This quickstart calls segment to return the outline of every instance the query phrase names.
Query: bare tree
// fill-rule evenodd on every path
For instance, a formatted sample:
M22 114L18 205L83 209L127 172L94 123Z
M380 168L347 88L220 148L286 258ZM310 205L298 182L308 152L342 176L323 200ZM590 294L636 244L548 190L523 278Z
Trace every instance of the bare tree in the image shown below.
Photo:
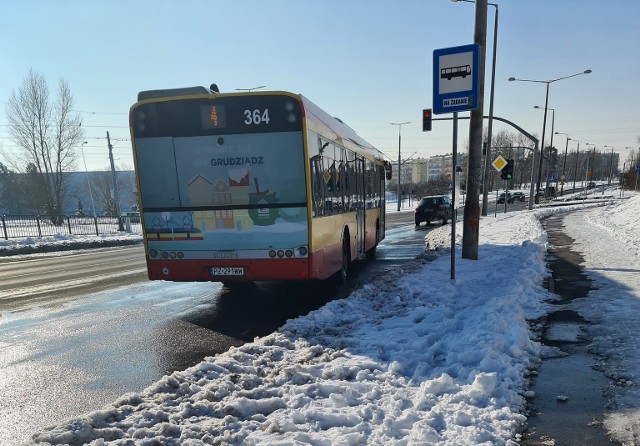
M102 209L104 214L112 216L118 216L123 211L130 211L133 209L118 209L112 190L112 172L109 170L103 172L97 173L92 177L92 187L96 196L96 206ZM118 203L128 202L129 203L135 203L137 209L137 190L135 182L135 178L126 175L116 174L116 180L117 194L119 198Z
M73 112L73 97L66 81L61 80L59 84L58 96L54 103L50 102L48 86L43 76L31 69L22 86L18 91L12 91L6 110L11 137L19 147L19 151L12 162L13 167L23 171L31 164L40 177L44 200L41 205L45 213L54 224L62 224L63 218L64 190L63 173L74 169L76 156L75 149L83 139L82 121L79 115Z

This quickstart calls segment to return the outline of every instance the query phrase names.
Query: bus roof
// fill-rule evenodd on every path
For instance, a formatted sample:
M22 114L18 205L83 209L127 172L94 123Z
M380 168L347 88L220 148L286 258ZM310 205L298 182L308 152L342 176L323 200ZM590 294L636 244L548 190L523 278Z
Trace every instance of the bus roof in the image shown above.
M334 140L352 150L368 157L372 156L377 159L383 162L383 153L363 139L350 127L338 118L331 116L308 99L302 95L298 95L302 102L307 119L311 122L313 126L312 130L329 139Z
M341 120L330 115L303 95L284 91L264 91L229 93L218 93L216 90L200 86L183 88L150 90L138 92L138 103L133 105L132 109L142 102L168 101L180 98L190 98L238 96L269 95L284 95L297 98L302 104L304 112L311 129L327 139L334 141L368 158L372 157L382 162L384 158L383 153L363 139L350 127Z

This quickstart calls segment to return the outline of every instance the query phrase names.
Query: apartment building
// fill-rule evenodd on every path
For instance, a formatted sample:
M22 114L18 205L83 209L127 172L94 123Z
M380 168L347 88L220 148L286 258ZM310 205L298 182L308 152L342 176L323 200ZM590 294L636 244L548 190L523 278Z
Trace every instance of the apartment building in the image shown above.
M409 182L417 184L438 178L442 175L451 176L453 168L452 161L452 154L431 156L427 158L414 158L402 161L400 174L402 183ZM457 165L461 166L466 165L466 154L458 153ZM393 164L393 171L397 173L397 162ZM466 176L466 169L463 167L462 172L463 177Z

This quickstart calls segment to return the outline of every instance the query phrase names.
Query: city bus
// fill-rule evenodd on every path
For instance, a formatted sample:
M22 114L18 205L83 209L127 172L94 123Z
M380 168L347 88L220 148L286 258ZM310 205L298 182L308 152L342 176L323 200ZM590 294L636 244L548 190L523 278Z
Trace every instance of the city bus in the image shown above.
M279 280L323 280L332 276L345 281L352 262L375 254L375 249L385 235L385 179L391 179L391 167L380 151L357 135L348 125L324 111L302 95L281 91L257 91L221 93L213 83L210 88L200 87L142 91L129 111L134 163L140 201L148 279L174 281L214 281L226 283Z

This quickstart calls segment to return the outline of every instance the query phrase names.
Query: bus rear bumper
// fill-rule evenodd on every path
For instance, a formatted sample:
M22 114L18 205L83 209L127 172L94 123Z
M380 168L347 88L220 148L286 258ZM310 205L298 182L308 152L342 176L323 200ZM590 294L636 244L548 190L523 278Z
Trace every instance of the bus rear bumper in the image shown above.
M298 280L309 280L309 259L265 259L243 260L229 260L222 262L204 262L200 260L184 260L164 259L152 260L147 257L148 276L150 280L160 280L186 282L201 281L228 282Z

